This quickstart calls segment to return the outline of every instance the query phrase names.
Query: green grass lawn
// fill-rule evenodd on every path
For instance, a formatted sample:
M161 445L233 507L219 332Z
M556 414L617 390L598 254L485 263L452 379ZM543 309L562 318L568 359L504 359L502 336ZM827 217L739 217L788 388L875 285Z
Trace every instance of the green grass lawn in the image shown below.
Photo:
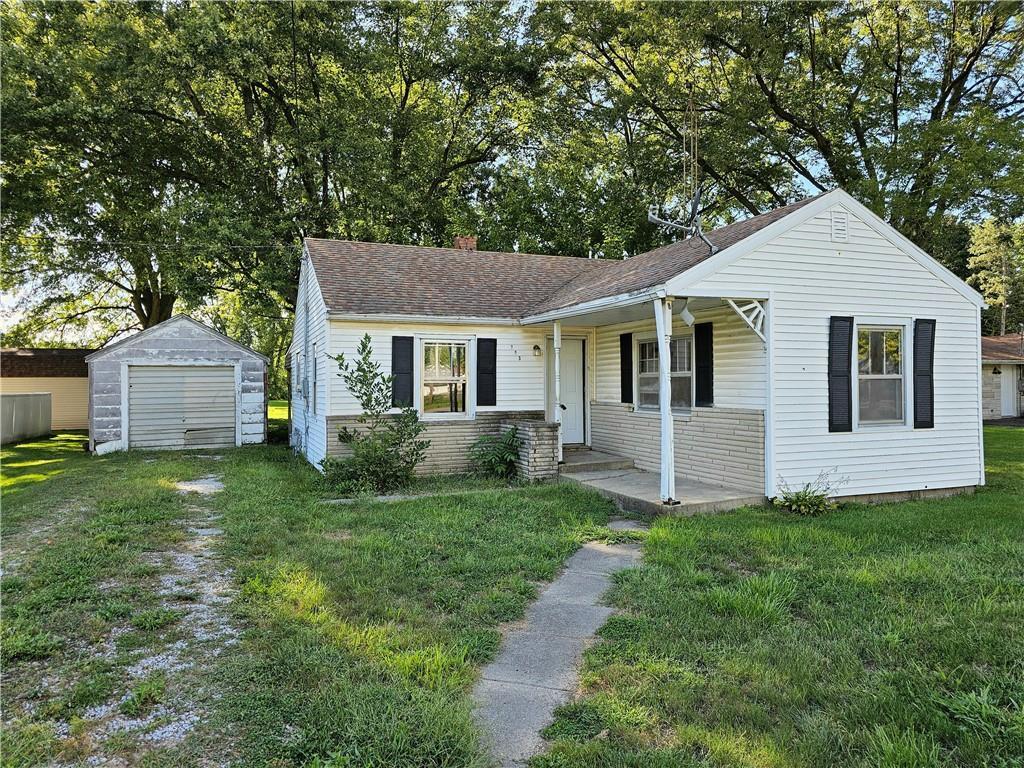
M153 767L218 763L284 766L485 766L467 697L479 667L498 649L500 623L514 619L581 541L607 535L608 504L589 493L563 486L526 487L385 503L328 504L316 473L282 445L229 450L216 457L175 453L85 455L75 434L3 450L3 766L74 762L101 755ZM872 507L854 506L815 521L761 509L696 518L658 520L647 540L645 566L621 574L610 598L622 609L586 656L581 699L562 709L548 732L553 748L533 766L1014 766L1024 751L1024 430L986 428L989 486L974 496ZM187 593L171 594L154 556L189 546L189 527L217 515L217 548L234 591L222 610L241 634L212 655L189 627ZM178 744L149 740L181 700L193 703L200 720ZM141 657L175 650L197 666L139 676L130 671ZM226 489L210 497L182 496L173 483L210 474L222 476ZM110 706L139 726L138 732L103 732L90 717ZM434 482L423 489L456 490L462 485Z
M584 676L585 697L560 711L548 734L556 744L535 766L885 766L892 767L1024 765L1024 430L986 428L988 486L973 496L876 506L851 506L821 519L801 519L769 510L749 510L718 516L659 520L647 539L645 567L624 573L611 598L623 611L602 629L603 642L586 654Z
M445 495L386 505L363 500L350 505L327 504L318 474L284 447L271 446L223 451L220 459L179 453L84 455L73 436L17 446L4 452L4 553L18 552L4 581L4 678L5 764L25 765L106 755L158 765L196 765L233 756L246 765L443 766L484 765L466 697L480 663L492 657L500 643L499 624L520 617L542 581L550 580L566 557L586 539L608 535L609 503L584 491L551 486L496 489L467 496ZM188 522L208 514L220 515L220 553L231 568L236 591L229 615L246 633L204 669L137 680L128 672L141 654L162 654L183 641L191 653L184 606L161 597L152 553L183 546ZM89 713L106 703L159 716L164 705L183 699L196 702L205 716L184 742L155 749L146 741L148 724L133 735L98 733ZM173 482L212 473L224 478L225 491L202 499L177 494ZM449 484L423 483L422 489L445 490Z
M288 444L288 414L289 404L287 400L268 400L268 442L279 444Z

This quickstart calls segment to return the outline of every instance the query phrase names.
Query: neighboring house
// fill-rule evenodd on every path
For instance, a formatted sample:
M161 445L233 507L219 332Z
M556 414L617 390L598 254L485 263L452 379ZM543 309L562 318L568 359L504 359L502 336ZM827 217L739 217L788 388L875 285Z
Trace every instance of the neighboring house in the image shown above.
M132 448L155 449L216 448L264 442L266 438L266 396L267 358L185 315L176 315L168 320L88 355L90 384L90 448L98 453Z
M716 252L694 237L621 261L475 251L473 239L448 249L309 239L305 242L292 347L292 444L314 464L342 450L335 433L360 411L338 375L334 355L352 356L362 335L371 334L376 360L395 377L394 401L420 410L431 444L423 472L464 470L471 441L511 418L559 420L563 444L578 444L632 459L637 467L660 473L662 500L676 500L676 476L775 495L780 485L811 482L823 471L845 481L841 495L969 488L983 483L979 317L984 302L976 292L841 189L708 232Z
M982 337L981 343L982 347L983 412L984 419L994 419L1024 416L1024 333Z
M51 397L51 426L52 430L84 429L88 428L88 371L85 358L93 350L69 348L14 348L0 350L0 395L8 395L30 393L49 393Z

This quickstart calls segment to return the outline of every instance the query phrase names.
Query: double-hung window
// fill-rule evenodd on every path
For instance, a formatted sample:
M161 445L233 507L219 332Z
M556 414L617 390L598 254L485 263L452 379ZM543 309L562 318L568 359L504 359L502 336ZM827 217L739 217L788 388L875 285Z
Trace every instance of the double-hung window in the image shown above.
M860 326L857 335L857 357L859 417L860 424L904 422L904 397L905 387L903 367L903 327Z
M676 337L670 341L670 372L671 408L689 408L692 404L693 383L692 378L693 354L692 336ZM637 404L641 407L659 407L659 358L657 341L643 341L638 344L638 393Z
M423 413L465 413L467 392L467 343L451 341L424 341L422 351L421 393Z

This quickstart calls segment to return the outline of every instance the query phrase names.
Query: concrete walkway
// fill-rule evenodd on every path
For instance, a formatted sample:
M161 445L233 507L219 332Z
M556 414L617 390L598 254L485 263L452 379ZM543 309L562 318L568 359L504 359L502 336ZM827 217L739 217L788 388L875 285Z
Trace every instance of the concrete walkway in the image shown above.
M489 738L492 757L501 768L524 766L530 757L544 750L545 743L539 732L552 722L554 709L570 700L577 689L582 652L614 610L601 604L601 598L610 586L612 573L636 565L642 554L642 546L635 543L610 545L592 542L584 545L568 559L563 571L527 610L525 622L507 633L497 658L484 669L473 693L476 720ZM608 526L619 530L644 528L632 521L618 520Z

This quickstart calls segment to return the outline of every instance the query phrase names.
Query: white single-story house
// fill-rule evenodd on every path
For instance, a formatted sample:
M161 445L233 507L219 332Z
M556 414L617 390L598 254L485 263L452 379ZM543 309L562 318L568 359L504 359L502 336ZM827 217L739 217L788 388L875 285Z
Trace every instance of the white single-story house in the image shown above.
M93 350L76 348L12 348L0 350L0 397L18 394L50 393L51 415L50 426L53 430L84 429L88 428L88 373L85 358Z
M181 313L161 323L88 355L90 448L98 453L129 449L217 448L264 442L266 438L267 358Z
M982 338L983 418L989 420L1024 416L1024 333L996 336L987 336Z
M823 471L843 482L841 496L967 489L984 483L981 406L980 295L847 193L837 189L706 233L708 243L692 237L622 261L477 251L471 237L451 249L312 239L305 242L292 347L292 444L315 465L342 450L336 430L356 417L359 408L339 377L333 355L353 356L361 336L371 334L375 357L394 377L393 402L419 410L431 445L422 472L459 471L467 467L466 449L476 437L514 419L558 423L557 452L572 443L631 460L638 468L660 474L660 500L675 504L677 478L741 488L772 498L781 486L814 481Z

